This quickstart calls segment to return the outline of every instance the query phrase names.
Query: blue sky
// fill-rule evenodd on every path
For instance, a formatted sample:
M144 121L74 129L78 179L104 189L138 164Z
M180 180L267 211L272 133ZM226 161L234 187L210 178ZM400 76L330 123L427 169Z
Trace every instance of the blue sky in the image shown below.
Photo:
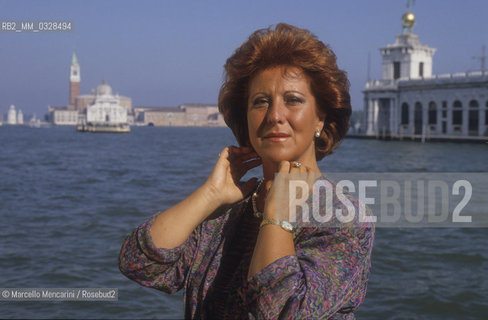
M133 106L176 106L183 103L216 103L225 60L254 30L280 22L285 22L309 29L337 53L339 66L347 71L350 79L353 109L363 109L362 90L367 77L368 52L371 56L371 79L381 78L381 58L378 48L394 42L395 36L401 32L401 17L406 7L406 0L382 0L252 1L74 1L0 1L0 20L70 20L74 22L74 31L67 33L0 33L0 113L6 113L10 104L14 104L26 114L35 113L40 116L46 113L48 105L61 106L68 104L69 70L73 49L77 54L81 68L81 93L89 93L105 78L115 92L133 98ZM481 46L488 43L488 0L417 0L412 10L418 19L413 33L419 34L421 43L437 48L434 58L434 74L462 72L480 69L480 62L472 57L481 55Z

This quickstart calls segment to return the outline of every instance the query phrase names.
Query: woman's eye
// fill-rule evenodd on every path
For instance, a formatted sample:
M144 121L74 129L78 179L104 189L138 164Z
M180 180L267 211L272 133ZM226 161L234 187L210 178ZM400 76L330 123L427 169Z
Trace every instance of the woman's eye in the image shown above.
M304 102L303 99L299 98L300 97L290 96L292 97L288 97L286 100L287 103L293 105L300 104Z
M253 106L258 107L264 107L268 106L269 102L269 100L265 98L258 98L254 100L253 105Z

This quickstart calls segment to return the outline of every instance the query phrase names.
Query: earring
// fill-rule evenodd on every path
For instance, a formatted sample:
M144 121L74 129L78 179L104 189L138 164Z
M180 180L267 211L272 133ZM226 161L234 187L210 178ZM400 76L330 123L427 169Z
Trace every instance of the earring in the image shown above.
M320 136L320 130L315 131L315 135L314 133L315 138L319 138Z

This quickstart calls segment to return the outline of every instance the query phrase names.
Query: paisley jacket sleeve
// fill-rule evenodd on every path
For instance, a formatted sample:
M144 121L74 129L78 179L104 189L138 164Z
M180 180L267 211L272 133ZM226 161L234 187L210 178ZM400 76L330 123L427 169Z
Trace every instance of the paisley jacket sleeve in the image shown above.
M199 227L196 228L184 244L172 249L158 248L155 245L151 236L150 230L156 216L153 216L134 230L126 239L122 246L119 256L119 267L121 272L129 278L144 286L155 288L168 293L173 293L183 288L186 277L197 247L199 231Z
M295 241L296 255L284 256L265 267L248 281L247 293L250 313L257 319L354 319L352 311L357 308L364 298L371 264L371 254L374 236L374 225L370 223L353 223L352 225L321 227L317 226L305 227L296 234Z

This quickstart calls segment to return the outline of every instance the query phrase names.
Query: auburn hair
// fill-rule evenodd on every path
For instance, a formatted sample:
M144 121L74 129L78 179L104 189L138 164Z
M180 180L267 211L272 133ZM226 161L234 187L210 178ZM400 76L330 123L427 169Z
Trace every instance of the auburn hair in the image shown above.
M232 131L240 146L250 146L247 118L247 107L250 81L259 71L278 66L292 66L300 68L311 80L311 91L315 98L318 110L325 115L324 125L319 138L315 139L316 160L320 160L334 150L348 131L351 112L349 89L349 82L345 72L338 68L334 52L311 32L285 23L280 23L276 25L255 31L227 60L224 66L224 81L219 92L218 105L226 123Z

